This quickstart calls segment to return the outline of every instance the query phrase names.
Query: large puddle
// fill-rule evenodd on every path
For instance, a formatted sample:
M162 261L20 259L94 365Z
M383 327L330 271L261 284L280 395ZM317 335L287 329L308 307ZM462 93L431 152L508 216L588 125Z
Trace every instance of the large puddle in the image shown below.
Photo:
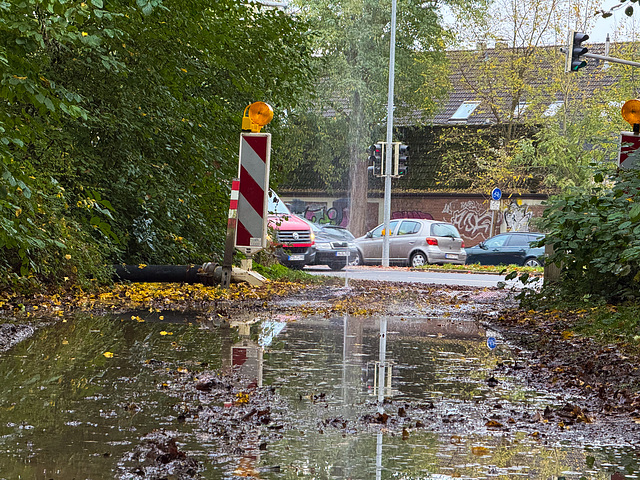
M604 479L639 478L638 450L601 438L571 435L571 428L580 429L580 425L559 425L556 429L538 430L545 407L560 407L566 400L527 388L504 373L503 365L515 365L510 349L494 334L469 321L450 318L307 318L295 321L290 318L267 318L222 329L190 314L136 312L120 317L76 317L40 330L31 338L0 355L0 479L63 479L148 478L125 461L144 436L155 430L171 432L182 451L199 461L202 470L192 478L213 479L244 477L261 478L366 479L529 478ZM252 434L256 444L251 454L218 454L214 437L188 414L198 402L197 391L189 398L177 396L171 387L180 376L193 377L206 370L235 368L259 385L268 386L282 398L273 408L287 425L266 443L260 429ZM381 348L381 328L386 334Z

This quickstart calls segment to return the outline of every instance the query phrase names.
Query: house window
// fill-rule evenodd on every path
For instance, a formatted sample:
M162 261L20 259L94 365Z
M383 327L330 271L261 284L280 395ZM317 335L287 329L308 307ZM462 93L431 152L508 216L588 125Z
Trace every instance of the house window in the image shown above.
M449 120L453 121L466 121L480 103L479 101L466 101L461 104Z
M554 101L554 102L550 104L546 110L544 111L543 116L547 117L551 117L556 115L559 110L561 109L565 102L561 101Z
M521 101L515 106L514 111L514 118L519 118L524 112L527 109L528 105L525 101Z
M606 110L601 112L599 116L604 117L611 116L608 114L610 114L612 110L618 114L619 116L621 108L624 104L624 102L620 101L608 101L607 104L609 108Z

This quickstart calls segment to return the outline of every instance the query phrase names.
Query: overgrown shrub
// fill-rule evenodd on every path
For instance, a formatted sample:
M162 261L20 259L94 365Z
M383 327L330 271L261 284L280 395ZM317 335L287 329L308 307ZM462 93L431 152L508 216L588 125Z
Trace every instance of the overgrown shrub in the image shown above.
M540 294L536 294L536 302L542 297L551 302L582 304L620 303L627 301L639 301L640 294L640 169L614 171L597 170L593 182L588 188L575 188L563 194L550 199L539 226L542 231L547 232L545 243L554 244L554 253L545 261L555 263L562 268L560 282L545 286Z

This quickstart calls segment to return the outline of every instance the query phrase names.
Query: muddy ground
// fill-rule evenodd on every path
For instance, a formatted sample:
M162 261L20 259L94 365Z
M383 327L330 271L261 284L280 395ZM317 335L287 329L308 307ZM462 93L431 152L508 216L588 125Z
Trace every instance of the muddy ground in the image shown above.
M200 316L222 324L246 316L283 314L300 317L311 315L335 316L341 314L370 316L389 315L415 318L452 316L478 322L498 332L512 347L512 360L497 364L495 378L512 375L524 380L528 386L556 394L557 403L543 411L507 410L501 405L470 406L474 413L444 414L437 404L387 404L384 415L363 415L360 419L318 418L318 429L340 429L346 434L381 425L393 435L410 435L413 430L426 428L432 431L449 434L491 431L499 435L511 431L524 431L537 438L564 438L577 441L596 438L606 443L634 445L640 429L640 358L626 353L621 345L601 345L572 333L572 318L559 312L552 314L521 311L508 290L450 287L421 284L397 284L351 280L349 287L337 285L310 286L300 289L276 289L266 297L247 295L234 299L198 301L197 310ZM181 377L172 394L185 399L198 400L182 414L182 420L198 423L204 431L216 433L221 454L239 458L250 456L278 439L282 430L296 427L283 413L287 409L273 388L250 385L237 376L212 371L201 373L196 380ZM178 449L171 432L157 432L140 439L139 445L121 462L123 478L162 478L168 474L176 478L197 478L198 464ZM46 320L23 316L24 311L33 313L34 309L27 304L22 313L11 312L0 326L0 350L6 350L31 334ZM257 439L251 438L253 425L266 426L267 435ZM220 407L222 400L232 397L233 408ZM161 299L149 299L149 308L162 306ZM103 307L98 303L91 303L91 309L98 314ZM185 297L184 309L195 309ZM164 365L147 367L164 371ZM322 397L312 400L322 404Z

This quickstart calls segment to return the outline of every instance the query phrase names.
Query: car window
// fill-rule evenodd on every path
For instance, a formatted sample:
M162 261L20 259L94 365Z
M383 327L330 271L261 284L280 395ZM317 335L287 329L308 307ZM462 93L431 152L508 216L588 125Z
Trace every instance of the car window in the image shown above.
M445 237L460 238L460 235L455 226L445 223L434 223L431 227L431 235L441 237Z
M377 238L382 237L382 233L384 229L384 224L382 224L375 228L372 232L372 234L373 238ZM392 236L398 221L391 221L389 225L389 228Z
M353 240L354 236L350 232L344 228L337 227L325 226L323 230L332 235L339 238L346 240Z
M270 191L268 197L268 213L274 215L272 214L281 215L290 215L291 213L289 209L281 199L272 191Z
M419 222L413 221L402 221L398 230L397 235L403 235L416 233L420 231L421 225Z
M517 246L528 247L530 242L535 238L530 235L509 235L508 238L509 238L508 245L511 246Z
M495 248L504 246L508 237L505 235L499 235L489 239L484 242L484 245L489 248Z

